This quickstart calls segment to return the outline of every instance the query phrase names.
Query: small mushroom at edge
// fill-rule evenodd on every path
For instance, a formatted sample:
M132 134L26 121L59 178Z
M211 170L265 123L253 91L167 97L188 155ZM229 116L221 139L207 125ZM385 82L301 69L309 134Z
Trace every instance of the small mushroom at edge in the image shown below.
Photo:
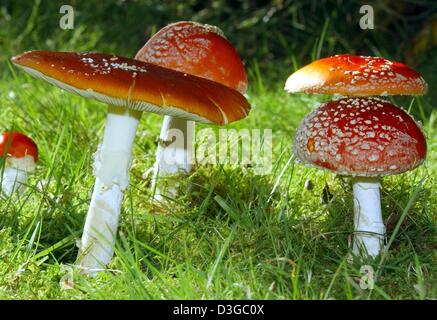
M36 163L38 160L38 149L36 143L31 139L25 135L16 131L11 132L4 132L0 137L0 156L6 157L4 166L4 170L2 178L2 191L5 195L10 196L16 191L20 192L24 191L26 182L29 174L31 174L35 171Z

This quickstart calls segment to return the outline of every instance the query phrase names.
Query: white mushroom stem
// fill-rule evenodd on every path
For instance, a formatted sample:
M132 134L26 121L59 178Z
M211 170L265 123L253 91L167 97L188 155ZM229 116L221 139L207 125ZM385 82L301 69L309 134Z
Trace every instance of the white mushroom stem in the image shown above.
M25 185L29 174L34 173L36 165L34 157L30 155L26 155L23 157L17 157L9 156L6 158L4 170L1 183L2 185L2 192L7 196L11 196L15 191L22 192L25 190Z
M28 174L26 171L11 167L5 167L3 174L2 181L2 192L7 196L11 196L14 192L18 190L20 192L24 191L26 181L27 181Z
M354 203L354 217L355 233L353 245L353 253L358 256L367 256L375 257L379 255L384 246L385 232L385 227L382 219L380 195L380 184L378 178L354 178L353 181Z
M173 175L180 173L187 173L191 171L193 159L193 147L194 121L188 121L180 118L169 116L165 116L163 122L156 152L156 160L153 168L152 189L155 193L154 199L159 201L163 199L176 197L177 187L177 179L165 179Z
M103 140L94 157L94 173L96 179L89 209L87 215L80 247L78 261L79 267L86 273L94 275L108 264L113 255L116 236L123 196L123 192L129 187L129 173L132 162L132 148L141 114L140 112L118 107L109 106Z

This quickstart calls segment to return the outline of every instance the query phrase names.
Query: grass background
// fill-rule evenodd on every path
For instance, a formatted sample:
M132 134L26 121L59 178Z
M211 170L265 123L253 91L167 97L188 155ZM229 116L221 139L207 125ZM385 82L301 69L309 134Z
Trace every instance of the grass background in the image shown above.
M5 130L14 128L30 135L39 144L40 158L36 174L30 179L28 190L18 199L0 199L0 299L164 299L169 298L192 299L333 299L429 299L437 297L436 219L437 215L437 113L436 109L437 31L437 6L435 1L373 1L376 30L361 30L358 26L360 1L209 1L68 1L75 10L75 29L62 31L59 27L59 7L67 1L23 1L2 0L0 4L0 126ZM98 51L132 56L155 31L173 21L190 19L217 25L223 29L246 63L250 77L249 99L252 105L250 117L227 127L273 129L273 171L267 176L255 176L252 169L228 166L198 167L193 174L182 182L180 198L170 205L157 205L151 202L150 182L142 174L153 164L156 138L160 132L161 116L144 114L135 143L130 189L125 196L116 254L107 271L90 280L70 268L77 254L76 240L80 237L94 181L91 171L91 157L102 137L106 108L100 103L83 99L36 80L13 68L7 61L11 56L32 49ZM375 290L361 290L359 284L362 264L347 264L348 245L353 229L353 205L350 181L336 177L330 173L307 168L290 161L292 136L301 119L327 96L289 95L282 90L286 77L297 68L316 58L343 52L383 56L407 62L422 72L430 87L428 95L420 98L394 97L389 99L409 110L422 123L428 139L428 157L424 165L410 173L384 178L382 184L383 211L391 248L384 259L369 263L377 272ZM66 290L60 287L73 277L74 288ZM315 187L308 191L304 186L309 178Z

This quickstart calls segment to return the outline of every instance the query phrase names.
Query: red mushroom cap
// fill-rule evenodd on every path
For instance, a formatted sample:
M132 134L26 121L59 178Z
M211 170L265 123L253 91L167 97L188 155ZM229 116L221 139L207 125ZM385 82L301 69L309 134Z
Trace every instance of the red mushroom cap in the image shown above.
M36 143L31 139L25 135L19 132L13 131L15 132L4 132L0 137L0 156L8 156L16 158L22 158L26 156L32 156L36 163L38 159L38 151Z
M401 109L385 101L375 98L345 98L326 103L305 117L295 134L294 151L298 159L307 164L317 167L324 168L343 175L366 176L377 176L397 174L413 169L422 163L426 156L426 140L421 129L411 116Z
M250 106L245 97L235 90L216 82L149 63L127 58L101 53L84 53L40 51L30 51L14 57L10 61L32 75L38 77L70 92L106 103L142 111L146 111L209 123L226 124L246 117L250 110Z
M426 93L428 85L419 73L402 63L390 61L384 58L376 57L355 56L348 54L342 54L315 61L292 74L286 81L285 90L291 93L298 92L328 94L337 94L349 96L394 95L421 95Z
M167 26L158 31L136 54L135 59L159 65L165 67L212 80L237 90L242 93L246 92L248 84L244 66L238 54L233 46L225 37L223 33L219 28L212 26L189 21L181 21Z

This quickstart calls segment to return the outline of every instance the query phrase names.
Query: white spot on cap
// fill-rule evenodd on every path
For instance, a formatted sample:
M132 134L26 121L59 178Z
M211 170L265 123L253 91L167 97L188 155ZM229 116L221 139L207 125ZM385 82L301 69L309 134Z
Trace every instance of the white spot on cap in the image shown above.
M366 150L370 150L370 145L367 143L363 143L360 147L361 149Z
M372 155L368 157L368 160L371 162L377 161L379 159L379 155L375 154L372 154Z

